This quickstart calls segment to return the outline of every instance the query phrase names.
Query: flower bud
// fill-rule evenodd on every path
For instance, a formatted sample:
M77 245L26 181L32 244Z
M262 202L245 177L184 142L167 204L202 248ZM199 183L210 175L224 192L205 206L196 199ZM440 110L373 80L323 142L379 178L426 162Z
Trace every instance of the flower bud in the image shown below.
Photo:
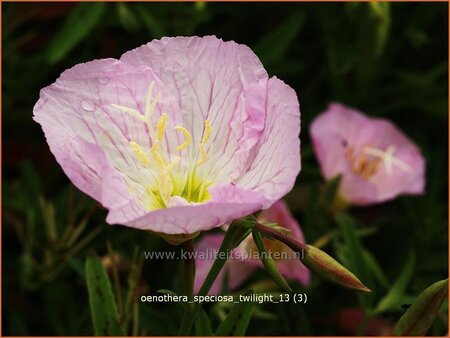
M448 279L434 283L421 293L415 302L400 319L394 329L394 335L409 336L424 336L428 331L437 315L442 304L447 297L448 289Z
M303 264L323 278L342 286L364 292L371 292L371 290L364 286L358 278L333 258L323 251L311 245L307 245L305 255L303 260Z

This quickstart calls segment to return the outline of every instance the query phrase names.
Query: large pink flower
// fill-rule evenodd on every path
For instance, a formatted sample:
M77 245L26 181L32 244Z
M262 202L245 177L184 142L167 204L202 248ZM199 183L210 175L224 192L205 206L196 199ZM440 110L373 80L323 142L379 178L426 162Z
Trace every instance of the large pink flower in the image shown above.
M260 61L248 47L209 36L166 38L156 40L124 54L120 59L102 59L80 64L62 73L55 83L41 91L40 98L34 108L34 119L41 124L51 150L67 175L78 188L98 201L109 210L107 222L169 234L188 234L215 227L263 208L267 208L291 189L300 169L299 147L300 117L298 100L294 91L276 77L269 78Z
M329 105L327 110L315 119L310 128L310 133L313 143L314 149L324 176L329 179L341 174L340 196L355 205L365 205L382 202L393 198L401 194L420 194L424 192L425 178L425 162L417 146L389 121L383 119L367 117L360 112L336 103Z
M229 289L233 290L239 286L253 273L255 269L263 267L262 262L254 256L257 254L257 248L250 234L234 251L231 256L210 289L209 294L215 294L220 292L223 281L226 274ZM284 244L277 241L265 239L265 249L273 253L277 252L281 258L275 261L281 274L287 278L297 281L304 285L310 284L310 272L299 260L298 256L289 248ZM202 238L196 246L197 257L196 262L196 273L194 287L194 291L198 292L212 265L224 236L224 234L218 233L216 234L207 234ZM263 211L257 220L264 222L276 223L290 231L290 236L304 244L305 240L300 226L290 213L289 209L283 201L278 201L268 209Z

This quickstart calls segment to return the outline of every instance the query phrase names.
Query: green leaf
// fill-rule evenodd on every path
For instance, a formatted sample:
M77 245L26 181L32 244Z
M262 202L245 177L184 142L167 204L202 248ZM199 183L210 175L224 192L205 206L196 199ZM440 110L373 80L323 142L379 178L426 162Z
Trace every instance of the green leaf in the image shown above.
M166 289L162 289L158 290L155 292L168 295L173 296L177 296L177 295L174 291Z
M159 20L147 6L139 6L137 12L139 16L141 21L153 38L160 38L168 35L166 30L163 26L163 25Z
M77 45L86 37L89 35L99 22L106 6L105 3L99 2L95 2L91 3L84 3L78 4L76 8L71 12L61 28L52 41L47 53L47 61L52 64L60 61Z
M125 335L119 323L118 313L108 276L98 257L94 255L91 255L87 258L85 267L91 314L95 333L95 335L100 336L112 335L113 336L121 336Z
M120 2L116 6L118 19L119 21L125 29L131 32L136 32L139 28L139 22L136 17L136 16L126 3Z
M251 317L252 317L254 304L250 302L245 302L243 306L241 311L241 315L236 324L236 327L233 333L233 336L244 336L250 323Z
M345 253L345 257L348 262L350 270L358 276L365 285L372 289L373 288L372 277L365 260L364 255L365 250L358 236L357 235L355 222L351 216L345 213L338 213L336 216L336 221L339 225L342 231L342 235L344 240ZM373 294L371 295L358 295L359 302L364 309L370 309L373 305Z
M234 336L244 336L249 324L254 304L251 302L240 302L233 307L228 315L225 319L219 326L215 334L217 336L228 336L232 334L232 332Z
M210 321L205 311L201 310L196 320L195 325L195 334L198 336L212 336L214 335L212 330Z
M330 206L333 204L335 197L340 185L342 176L338 175L326 182L324 190L323 195L325 206Z
M435 283L422 292L414 303L399 320L393 331L394 335L411 336L423 336L426 334L433 323L444 301L447 297L448 289L448 279L446 279Z
M264 246L264 243L261 234L257 231L254 230L252 233L254 241L258 249L260 256L262 262L266 271L269 275L277 284L279 286L288 292L292 292L292 290L287 282L281 274L278 269L275 262L269 255Z
M363 252L364 259L367 266L375 277L383 287L388 288L389 286L389 282L385 274L377 261L370 251L364 249Z
M375 34L376 38L375 43L375 54L380 55L384 49L385 43L389 34L390 24L391 20L390 19L390 3L386 2L376 2L372 1L367 4L370 6L372 12L375 19Z
M300 31L305 21L305 12L296 12L292 15L276 28L272 30L266 35L254 46L253 50L259 57L264 65L267 66L278 60L285 54L289 47L293 44L294 40Z
M367 281L369 273L368 272L365 260L363 255L364 249L356 233L356 227L353 220L351 216L345 213L338 213L336 216L336 220L342 229L342 233L346 250L345 255L349 263L349 268L364 281L368 282Z
M415 257L413 253L411 253L407 262L403 268L395 282L390 289L386 295L381 299L379 303L375 309L375 313L381 313L386 311L395 309L399 309L402 303L405 292L413 273L415 262Z

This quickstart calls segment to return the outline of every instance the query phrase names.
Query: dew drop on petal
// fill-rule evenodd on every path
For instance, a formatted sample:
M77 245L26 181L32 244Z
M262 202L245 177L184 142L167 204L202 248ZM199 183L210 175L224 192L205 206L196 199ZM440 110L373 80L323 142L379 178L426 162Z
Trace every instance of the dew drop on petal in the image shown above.
M109 78L107 77L100 77L98 78L97 79L98 83L103 84L101 85L105 85L109 82Z
M94 105L91 101L87 100L82 100L80 104L80 105L83 110L91 112L94 111Z

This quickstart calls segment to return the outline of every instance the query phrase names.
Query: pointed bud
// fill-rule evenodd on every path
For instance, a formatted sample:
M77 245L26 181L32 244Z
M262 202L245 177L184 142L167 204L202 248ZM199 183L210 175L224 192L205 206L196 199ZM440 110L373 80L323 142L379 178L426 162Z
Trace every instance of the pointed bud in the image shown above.
M254 241L258 249L260 257L266 271L276 284L288 292L292 292L292 290L287 282L281 274L278 269L274 260L270 256L266 250L264 244L261 234L257 231L254 230L252 233Z
M448 279L434 283L422 292L414 303L399 320L393 331L394 335L409 336L424 336L428 331L437 315L442 304L447 297L448 289Z
M326 279L339 285L352 289L365 292L371 292L371 290L364 286L358 278L352 273L333 258L323 251L311 245L307 245L306 252L302 263L307 267L325 279Z

